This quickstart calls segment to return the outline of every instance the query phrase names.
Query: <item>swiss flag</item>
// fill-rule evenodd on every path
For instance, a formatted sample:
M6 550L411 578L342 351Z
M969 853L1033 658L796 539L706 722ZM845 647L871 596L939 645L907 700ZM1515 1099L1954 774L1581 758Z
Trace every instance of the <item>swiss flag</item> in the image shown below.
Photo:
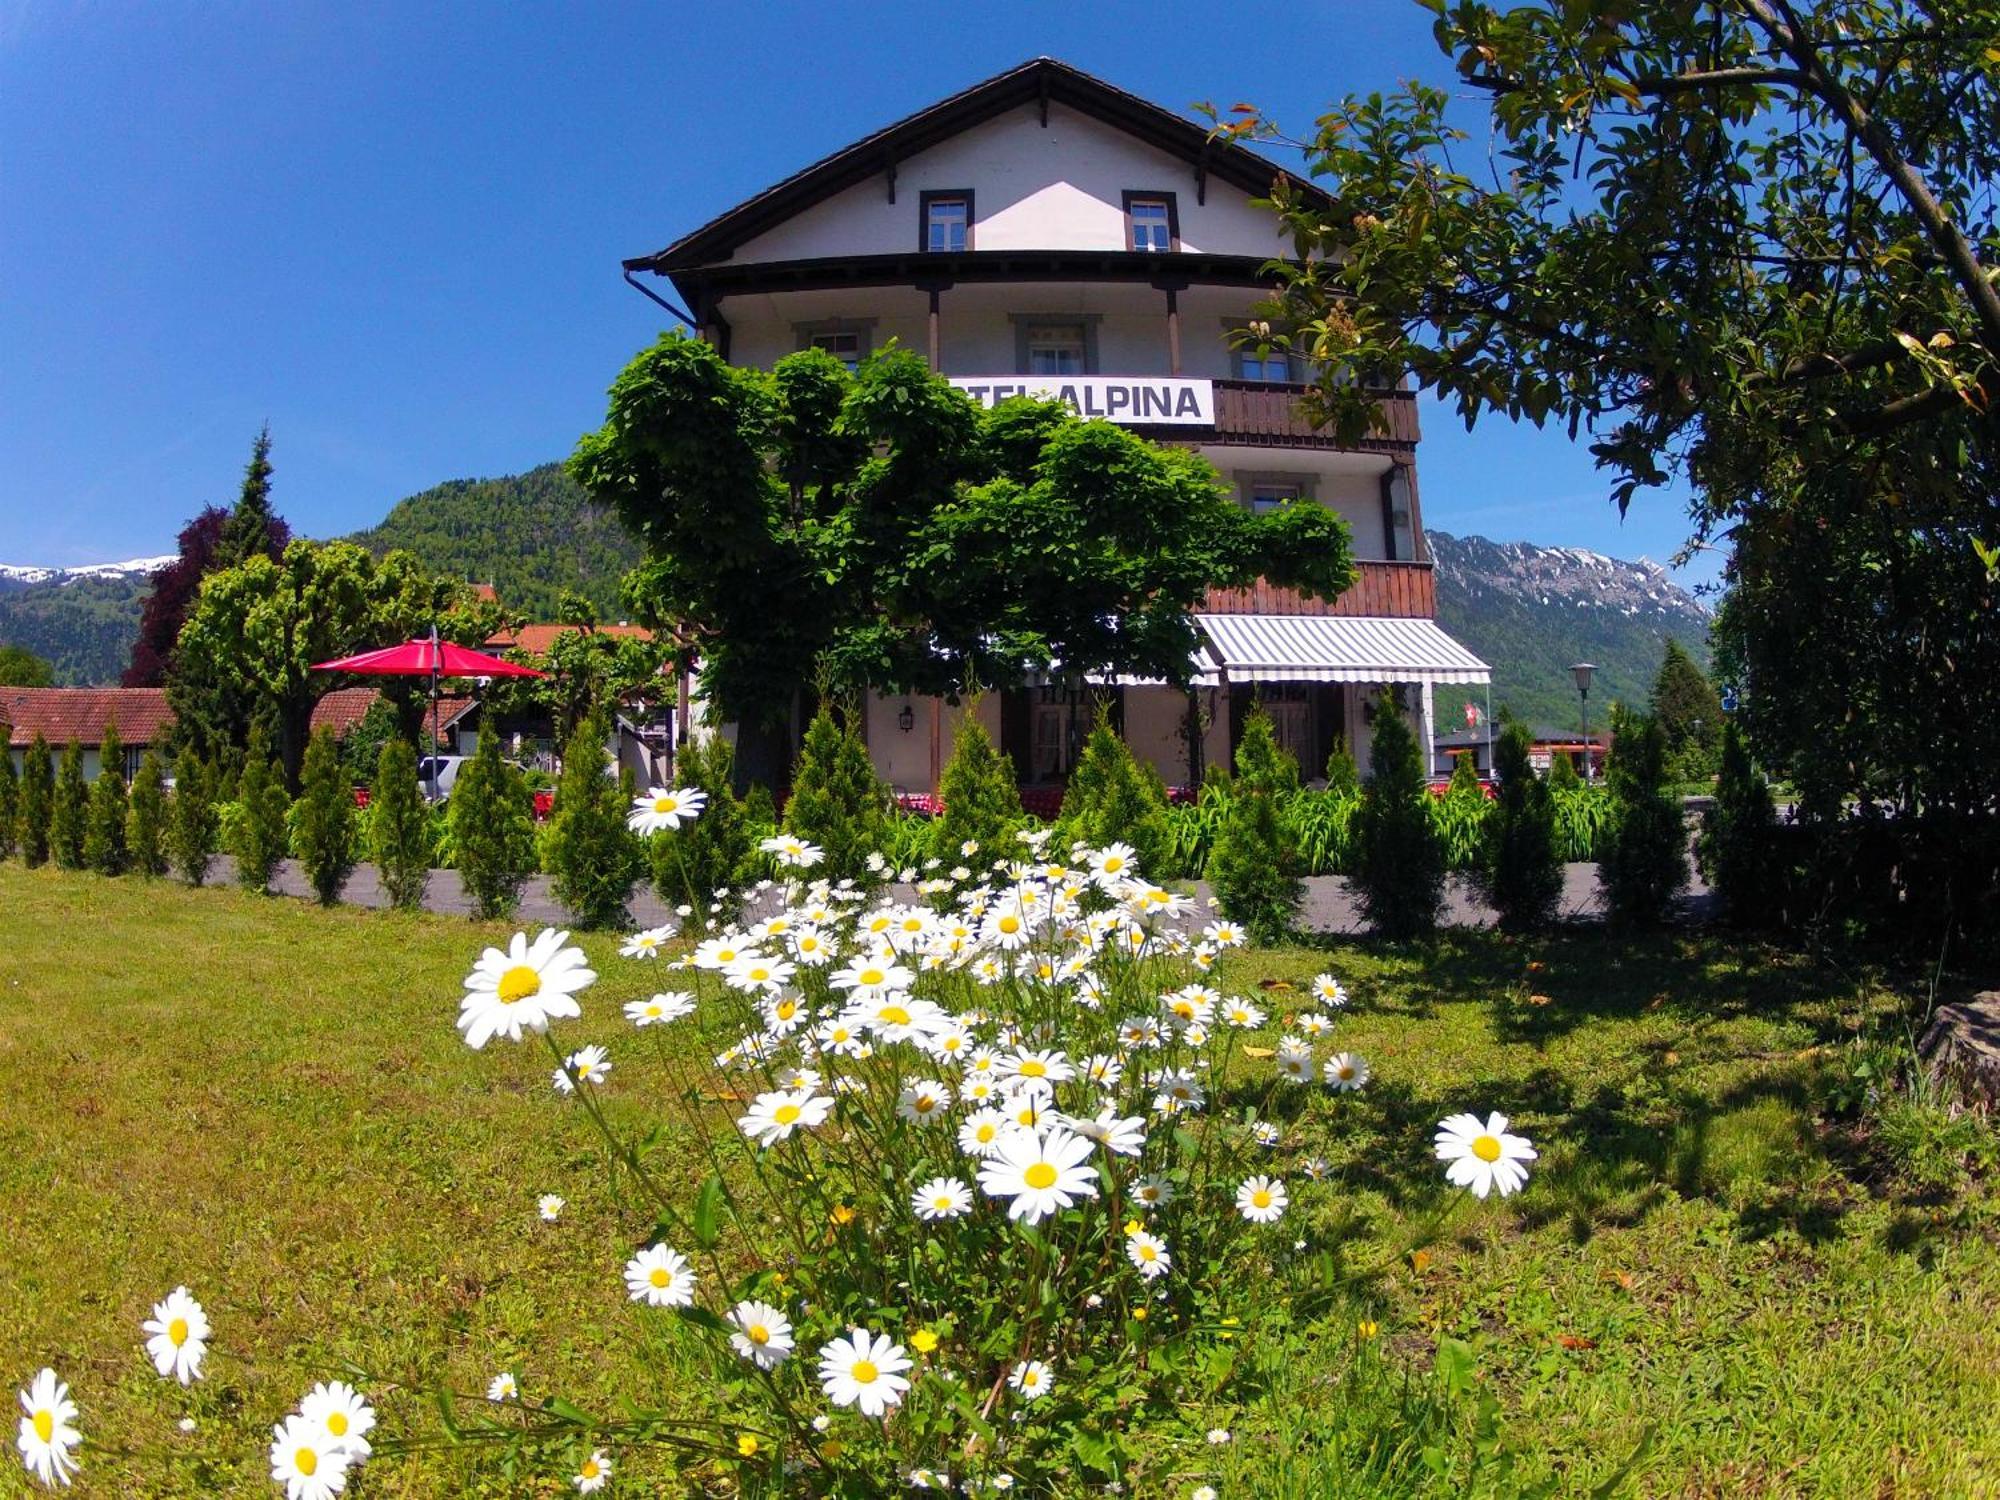
M1480 720L1480 710L1474 703L1467 701L1464 705L1465 720L1468 727L1477 727Z

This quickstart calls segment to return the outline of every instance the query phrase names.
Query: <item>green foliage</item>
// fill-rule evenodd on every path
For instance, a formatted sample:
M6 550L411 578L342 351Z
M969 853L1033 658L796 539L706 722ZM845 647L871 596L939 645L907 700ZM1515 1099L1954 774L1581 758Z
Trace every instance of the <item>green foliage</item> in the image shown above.
M944 811L932 824L929 852L949 867L968 861L962 850L969 841L979 846L975 858L982 867L993 859L1006 857L1013 851L1013 835L1026 824L1012 760L999 752L977 716L978 699L968 700L958 723L952 755L940 774L939 789Z
M217 773L197 756L191 747L182 747L176 759L167 835L169 857L175 871L191 885L199 887L206 881L219 841L219 820L215 800Z
M45 687L53 685L55 679L52 664L20 645L0 644L0 687Z
M148 748L130 789L127 842L132 870L144 876L154 878L165 875L169 869L165 767L157 748Z
M1553 752L1547 780L1552 792L1559 793L1574 791L1585 787L1584 779L1579 773L1572 757L1567 753Z
M1448 869L1479 869L1484 863L1492 804L1485 795L1469 754L1457 756L1453 775L1443 797L1427 797L1427 805Z
M30 867L37 867L47 862L51 852L51 828L53 808L54 773L49 747L39 730L24 755L16 826L24 863Z
M1734 723L1727 723L1722 736L1715 805L1705 813L1697 845L1697 857L1704 876L1720 902L1726 920L1738 927L1758 926L1771 917L1780 894L1773 838L1777 814L1769 785L1757 769Z
M116 684L126 663L150 583L142 575L59 577L0 592L0 640L47 662L55 685L72 686Z
M832 879L872 880L867 856L880 851L885 837L885 812L891 796L874 771L866 750L852 731L839 724L823 705L808 727L793 778L791 793L784 812L784 826L789 833L824 850L825 860L813 873Z
M1553 919L1563 887L1563 867L1557 846L1554 802L1550 789L1535 773L1530 759L1531 737L1525 724L1509 723L1494 746L1498 789L1487 840L1482 889L1505 931L1527 931L1544 927Z
M237 500L220 530L209 570L218 571L232 567L253 556L273 556L283 524L275 517L270 500L272 467L270 460L271 442L268 425L256 437Z
M1597 860L1607 841L1615 806L1607 790L1597 786L1586 786L1572 773L1569 786L1563 786L1553 774L1547 783L1555 821L1555 844L1560 859L1565 862L1591 862Z
M1291 929L1304 896L1297 851L1283 815L1284 804L1298 793L1299 779L1297 761L1278 744L1269 718L1261 709L1247 717L1236 754L1236 773L1206 872L1224 915L1264 942L1277 942Z
M1065 792L1056 829L1056 844L1064 850L1077 841L1099 849L1117 841L1131 846L1140 877L1156 881L1166 877L1172 865L1173 835L1168 820L1164 789L1157 772L1136 760L1122 739L1101 719L1089 736Z
M548 674L543 678L497 679L487 692L487 705L502 716L538 712L549 715L558 737L564 739L590 715L609 717L628 705L660 697L664 686L660 675L671 649L668 641L603 632L582 621L576 628L559 633L546 653L511 653L514 657Z
M1669 780L1680 783L1699 783L1716 774L1724 718L1718 693L1700 667L1677 642L1669 638L1660 670L1652 691L1651 708L1665 738Z
M1667 791L1665 737L1656 719L1621 708L1614 711L1612 748L1607 763L1607 783L1615 807L1599 863L1599 879L1612 920L1629 925L1650 926L1665 923L1687 881L1687 833L1679 801Z
M20 785L8 744L12 728L0 722L0 859L5 859L15 852L19 838Z
M1336 795L1359 794L1361 784L1358 765L1348 745L1346 735L1343 733L1336 738L1325 769L1326 791Z
M244 889L263 894L287 851L289 836L287 823L290 803L281 768L273 761L261 730L253 730L234 800L239 811L226 829L225 843L236 864L236 880Z
M339 742L343 767L352 783L359 785L372 785L372 779L378 767L382 750L393 740L408 737L403 735L397 705L390 698L378 696Z
M1344 874L1353 868L1353 823L1363 797L1358 787L1351 790L1301 791L1292 801L1288 812L1292 837L1297 848L1303 872L1310 875Z
M292 814L291 847L317 900L323 905L335 904L355 866L356 816L353 786L343 766L339 745L332 729L324 726L313 735L306 751L300 796Z
M128 791L123 772L124 759L123 748L115 726L107 726L100 750L100 771L91 785L87 803L84 860L88 867L110 877L124 874L128 866L127 827L129 812Z
M1438 925L1444 895L1445 859L1429 805L1431 799L1414 735L1391 699L1377 708L1371 745L1372 774L1354 818L1352 879L1363 912L1377 932L1387 937L1402 939L1429 935Z
M1229 774L1224 767L1211 767L1194 801L1167 805L1165 812L1168 842L1164 868L1157 871L1142 871L1149 879L1200 878L1204 872L1227 811L1230 798ZM1297 807L1296 801L1287 804L1287 812Z
M84 868L88 817L88 789L83 774L83 751L73 740L64 751L56 773L49 825L50 851L58 868L72 870Z
M770 372L728 366L708 343L670 334L632 360L613 384L607 423L580 441L568 471L643 540L648 555L629 586L652 614L701 634L705 694L723 717L763 725L790 713L797 685L826 667L836 692L870 686L958 695L978 684L1010 688L1053 660L1075 673L1113 671L1184 681L1197 642L1190 614L1212 585L1246 584L1257 577L1334 598L1353 581L1347 525L1331 510L1307 505L1256 515L1232 502L1205 461L1104 422L1083 422L1047 403L1015 402L982 412L908 350L885 349L852 374L821 350L786 356Z
M367 818L368 853L392 906L401 909L420 909L427 889L434 852L430 816L419 787L415 750L407 741L392 736L382 742L373 774Z
M715 916L727 919L742 908L744 886L755 882L757 853L750 808L735 796L733 756L730 744L719 734L709 734L679 747L674 779L679 787L699 789L708 796L700 816L680 828L652 835L647 846L655 888L661 900L671 906L692 906L696 927Z
M552 879L552 892L578 926L588 929L630 927L631 919L627 906L633 887L646 871L640 843L626 825L627 798L617 779L608 773L610 762L605 746L610 732L604 720L590 717L581 724L567 743L545 847L545 862Z
M510 916L519 902L521 890L536 864L536 838L532 796L519 769L502 760L498 735L481 733L473 760L461 767L446 806L447 836L451 860L477 919L488 920Z

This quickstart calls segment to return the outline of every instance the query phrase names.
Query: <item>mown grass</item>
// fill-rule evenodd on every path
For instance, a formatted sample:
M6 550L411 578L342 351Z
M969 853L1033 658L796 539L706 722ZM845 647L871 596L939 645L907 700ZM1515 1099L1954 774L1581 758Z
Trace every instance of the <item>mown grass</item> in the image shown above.
M1376 1078L1320 1141L1340 1184L1297 1223L1354 1269L1347 1291L1280 1357L1242 1379L1264 1399L1204 1415L1235 1441L1161 1465L1162 1494L1208 1479L1226 1496L1587 1492L1627 1471L1627 1490L1650 1495L1973 1495L2000 1491L2000 1261L1991 1191L1934 1199L1914 1193L1820 1103L1850 1039L1891 1022L1902 1002L1871 982L1716 939L1621 940L1579 933L1527 946L1469 934L1422 953L1359 946L1233 955L1222 982L1281 1010L1326 966L1356 992L1339 1041L1373 1063ZM89 1452L84 1494L267 1494L262 1436L308 1381L349 1361L383 1375L477 1394L497 1369L514 1369L530 1398L554 1393L607 1413L625 1396L673 1409L693 1404L669 1334L625 1304L617 1269L652 1217L624 1195L585 1124L553 1099L542 1049L462 1047L451 1024L468 959L498 928L8 867L0 878L0 1383L54 1362L77 1390L87 1437L136 1453ZM1520 1199L1480 1205L1443 1193L1426 1145L1434 1121L1456 1108L1505 1108L1544 1149L1537 1176ZM183 1281L205 1300L220 1332L212 1377L187 1393L159 1381L140 1356L138 1326L152 1300ZM565 1488L556 1459L515 1477L491 1462L438 1453L369 1467L362 1495L553 1494ZM588 938L604 974L573 1037L624 1043L634 1063L609 1094L629 1119L659 1107L614 1005L656 978ZM674 1478L664 1457L621 1453L620 1493L730 1492L724 1474ZM1470 1346L1469 1394L1450 1396L1432 1374L1440 1340ZM438 1426L433 1410L392 1396L389 1427ZM537 1220L542 1191L570 1199L559 1224ZM707 1166L686 1160L682 1184L691 1196ZM0 1494L21 1486L19 1467L0 1467Z

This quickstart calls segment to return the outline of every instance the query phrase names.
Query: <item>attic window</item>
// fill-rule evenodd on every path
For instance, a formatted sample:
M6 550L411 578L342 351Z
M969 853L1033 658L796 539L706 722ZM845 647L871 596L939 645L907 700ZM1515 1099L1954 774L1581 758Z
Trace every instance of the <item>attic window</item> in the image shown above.
M967 191L928 192L921 194L922 230L921 249L926 253L957 253L971 249L972 194Z
M1141 253L1168 253L1179 249L1177 207L1172 193L1136 192L1129 191L1124 194L1128 233L1128 250Z

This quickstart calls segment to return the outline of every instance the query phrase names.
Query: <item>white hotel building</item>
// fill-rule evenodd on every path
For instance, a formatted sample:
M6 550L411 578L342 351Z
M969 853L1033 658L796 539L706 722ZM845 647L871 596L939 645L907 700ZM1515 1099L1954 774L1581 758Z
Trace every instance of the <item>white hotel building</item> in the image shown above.
M1192 694L1163 684L1125 684L1088 695L1054 685L986 695L979 711L1029 789L1061 785L1080 745L1092 696L1105 703L1128 743L1173 785L1198 779L1202 765L1228 762L1252 697L1260 698L1310 778L1342 740L1366 763L1367 724L1383 703L1402 700L1423 745L1433 743L1433 686L1487 682L1487 667L1438 629L1416 477L1417 412L1412 391L1384 391L1379 435L1343 446L1297 415L1301 370L1230 344L1270 285L1265 264L1288 251L1271 211L1255 207L1281 170L1248 149L1209 139L1205 127L1046 57L1022 65L882 129L740 204L656 254L625 262L627 279L660 301L641 276L666 278L698 330L734 363L762 366L814 344L852 362L895 339L982 401L1026 387L1070 399L1083 411L1201 451L1246 507L1306 501L1337 510L1351 526L1358 580L1339 600L1317 601L1266 585L1212 593L1197 618L1207 642ZM930 699L878 694L869 700L864 733L879 772L902 792L934 791L962 709Z

